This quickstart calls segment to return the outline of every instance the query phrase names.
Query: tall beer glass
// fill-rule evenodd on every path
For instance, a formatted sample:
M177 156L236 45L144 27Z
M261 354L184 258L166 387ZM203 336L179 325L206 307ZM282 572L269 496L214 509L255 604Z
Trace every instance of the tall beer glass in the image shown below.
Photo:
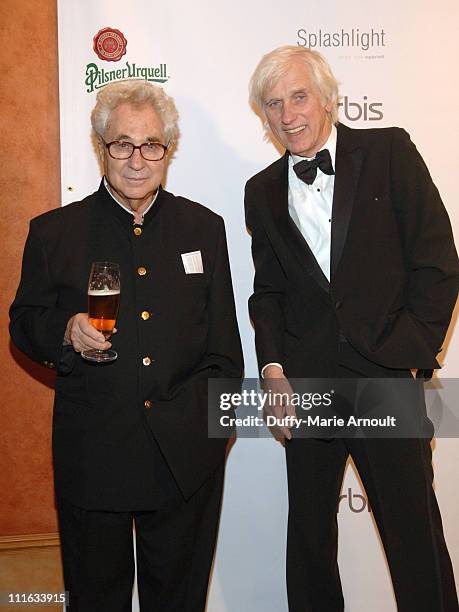
M118 264L109 262L94 262L92 265L88 287L88 315L90 323L108 339L111 335L115 326L118 311L120 295L120 272ZM103 363L112 361L116 359L118 355L115 351L111 349L106 351L95 349L87 349L80 354L87 360L98 363Z

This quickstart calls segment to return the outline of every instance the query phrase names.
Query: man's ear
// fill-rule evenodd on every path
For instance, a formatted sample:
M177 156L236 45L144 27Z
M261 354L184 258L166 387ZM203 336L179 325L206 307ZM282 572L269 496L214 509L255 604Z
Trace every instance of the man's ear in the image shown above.
M332 101L328 100L327 100L325 105L324 106L325 109L327 113L329 113L331 112L333 108L333 105Z
M97 147L100 160L103 164L104 159L105 149L105 144L100 136L98 136L97 139Z

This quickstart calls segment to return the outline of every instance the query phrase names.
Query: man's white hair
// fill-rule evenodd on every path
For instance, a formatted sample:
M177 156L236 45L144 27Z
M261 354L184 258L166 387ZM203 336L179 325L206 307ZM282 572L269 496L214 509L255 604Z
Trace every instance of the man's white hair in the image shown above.
M267 93L288 71L293 61L302 61L308 67L313 82L319 91L323 105L331 104L331 110L328 114L332 123L338 123L338 104L339 100L338 83L332 72L328 63L322 55L315 51L304 47L290 45L277 48L262 57L251 78L249 88L251 106L259 109L265 118L264 98Z
M107 127L111 112L122 104L127 103L137 107L148 105L152 107L158 114L163 123L166 141L168 145L177 141L179 133L178 124L178 113L174 101L161 87L140 79L130 79L116 82L108 85L98 92L96 104L91 115L91 121L94 132L98 137L103 138Z

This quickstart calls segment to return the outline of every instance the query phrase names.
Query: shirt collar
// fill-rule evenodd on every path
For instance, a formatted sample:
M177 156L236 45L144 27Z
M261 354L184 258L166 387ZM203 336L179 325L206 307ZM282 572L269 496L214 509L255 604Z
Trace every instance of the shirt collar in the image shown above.
M321 150L328 149L331 157L333 168L335 168L336 149L337 137L337 132L336 125L332 124L331 132L326 142L321 148ZM311 158L299 156L294 154L290 154L289 161L291 166L303 160L309 160L314 159L315 156Z
M113 195L109 188L108 183L105 176L103 178L103 182L106 189L108 193L115 202L122 208L127 212L134 216L134 213L119 200ZM158 189L151 202L148 207L144 211L142 216L145 217L145 216L151 208L155 202L158 196L159 190L160 189Z

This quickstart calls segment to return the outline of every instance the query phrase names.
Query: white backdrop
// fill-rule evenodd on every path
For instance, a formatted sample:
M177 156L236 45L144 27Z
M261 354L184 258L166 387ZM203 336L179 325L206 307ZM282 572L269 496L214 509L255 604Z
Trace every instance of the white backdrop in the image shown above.
M243 190L246 179L279 157L273 145L264 141L260 120L248 109L247 82L262 54L282 44L311 44L328 58L341 85L343 123L359 127L405 126L425 158L457 230L459 222L456 152L458 135L454 113L459 104L459 86L452 76L456 74L458 7L456 0L388 0L377 5L359 0L346 1L290 0L288 4L265 0L223 2L204 0L187 3L174 0L158 4L145 0L58 0L62 168L62 204L78 200L97 188L100 178L90 139L90 113L95 101L94 76L111 78L110 71L165 66L165 90L175 98L180 113L181 141L168 173L167 189L205 204L225 218L241 334L243 341L247 376L257 376L252 333L246 306L252 283L250 244L243 219ZM284 580L284 555L287 511L285 468L282 448L272 440L238 440L229 458L220 534L208 608L209 612L287 612ZM351 468L346 473L340 510L340 566L348 612L388 612L396 610L384 557L367 507L362 510L361 488ZM436 486L453 563L459 575L459 503L454 493L458 479L459 445L456 440L437 440L435 452ZM127 41L127 53L117 62L101 60L93 50L93 36L106 26L121 30ZM455 377L459 369L459 334L452 335L442 376Z

